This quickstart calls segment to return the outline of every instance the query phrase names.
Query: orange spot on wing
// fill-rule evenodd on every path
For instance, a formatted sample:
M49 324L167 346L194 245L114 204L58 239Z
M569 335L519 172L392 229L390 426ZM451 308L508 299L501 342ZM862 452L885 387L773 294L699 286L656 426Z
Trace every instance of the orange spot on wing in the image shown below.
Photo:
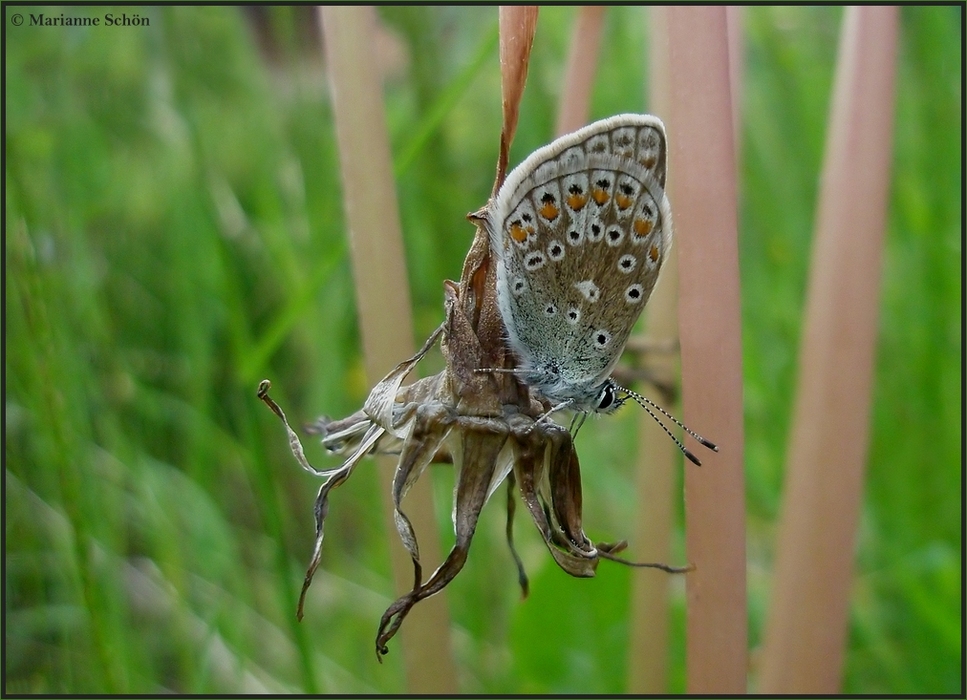
M606 191L600 188L596 188L592 190L591 196L598 205L604 205L608 201L610 197Z
M660 252L658 248L653 245L649 252L649 256L652 262L657 262L660 256Z
M587 199L586 195L572 194L567 196L567 203L570 208L575 211L579 211L587 204Z
M528 233L518 224L512 224L510 230L510 235L513 239L519 243L523 242L527 239Z
M633 226L636 234L641 237L647 236L651 231L653 226L651 222L645 219L637 218L634 222Z
M631 197L622 193L618 193L615 198L615 201L619 209L623 211L630 207L633 202Z
M541 207L540 212L541 216L549 221L552 221L557 218L559 211L557 207L553 203L547 202Z

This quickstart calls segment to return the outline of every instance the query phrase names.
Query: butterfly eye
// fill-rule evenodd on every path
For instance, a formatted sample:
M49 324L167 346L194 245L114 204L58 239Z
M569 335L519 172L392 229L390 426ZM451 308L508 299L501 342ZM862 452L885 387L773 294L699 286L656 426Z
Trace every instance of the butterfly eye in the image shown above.
M608 381L602 388L596 399L596 410L600 412L606 412L610 409L617 408L621 404L616 402L617 396L614 385Z

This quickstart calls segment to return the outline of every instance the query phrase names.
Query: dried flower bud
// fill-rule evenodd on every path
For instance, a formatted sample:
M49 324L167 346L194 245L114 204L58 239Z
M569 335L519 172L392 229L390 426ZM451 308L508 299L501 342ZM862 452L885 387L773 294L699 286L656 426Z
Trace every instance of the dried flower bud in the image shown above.
M301 621L306 593L319 563L330 491L344 482L364 456L379 452L399 455L392 487L395 525L414 565L414 587L385 610L377 632L376 651L379 659L414 604L442 590L464 567L481 509L503 480L508 482L507 539L513 554L523 595L527 596L527 578L513 545L512 526L516 489L555 560L562 569L576 577L593 577L600 557L628 563L614 556L625 543L593 545L583 531L579 459L570 432L545 418L549 407L533 398L512 372L494 372L513 363L503 342L504 329L496 306L494 276L485 233L480 228L465 262L460 284L445 282L445 320L415 356L403 362L373 387L361 410L339 421L321 417L308 430L321 436L327 450L347 457L339 468L323 471L311 467L283 412L268 395L269 382L263 380L258 394L285 423L292 451L302 467L325 480L315 500L316 539L313 555L306 573L297 613ZM424 581L416 533L401 506L405 495L431 462L452 461L457 472L453 517L456 541L443 563ZM446 364L445 371L403 387L406 376L440 339ZM686 570L659 564L634 564L678 572Z

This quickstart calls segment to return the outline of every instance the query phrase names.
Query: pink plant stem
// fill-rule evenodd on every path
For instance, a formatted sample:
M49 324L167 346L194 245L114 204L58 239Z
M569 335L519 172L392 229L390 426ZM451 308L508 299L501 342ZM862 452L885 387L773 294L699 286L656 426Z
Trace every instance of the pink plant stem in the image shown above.
M799 378L788 450L787 475L778 534L772 599L764 637L759 691L767 693L836 693L840 692L857 526L862 499L864 466L867 458L871 386L876 344L882 243L890 182L898 8L865 6L845 10L832 102L800 354Z
M320 10L340 156L340 167L367 378L372 385L414 352L411 307L382 93L382 79L373 49L376 11L370 6L326 6ZM416 694L453 693L458 689L450 645L450 622L444 593L416 608L402 633L408 691ZM413 569L409 555L398 541L393 519L391 489L394 461L379 459L386 529L391 539L392 565L396 591L406 591L413 586ZM429 479L416 484L406 499L407 508L429 561L439 557L440 545Z
M685 463L686 555L697 569L687 575L687 692L701 694L746 692L747 637L742 367L735 169L726 13L726 7L673 7L667 9L671 95L669 120L670 170L675 179L673 208L679 259L679 322L682 362L684 419L689 426L721 446L718 455L703 451L701 469Z

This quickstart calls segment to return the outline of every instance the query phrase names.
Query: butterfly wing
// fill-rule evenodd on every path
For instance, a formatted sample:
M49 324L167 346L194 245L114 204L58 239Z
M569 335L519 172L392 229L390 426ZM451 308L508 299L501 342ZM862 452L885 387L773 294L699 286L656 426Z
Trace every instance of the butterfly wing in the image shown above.
M492 252L497 259L498 304L508 333L508 342L519 358L527 381L553 400L589 404L617 361L632 328L652 290L671 244L671 213L664 191L666 164L666 140L660 119L646 115L620 115L595 123L539 149L510 174L492 204L489 228Z

